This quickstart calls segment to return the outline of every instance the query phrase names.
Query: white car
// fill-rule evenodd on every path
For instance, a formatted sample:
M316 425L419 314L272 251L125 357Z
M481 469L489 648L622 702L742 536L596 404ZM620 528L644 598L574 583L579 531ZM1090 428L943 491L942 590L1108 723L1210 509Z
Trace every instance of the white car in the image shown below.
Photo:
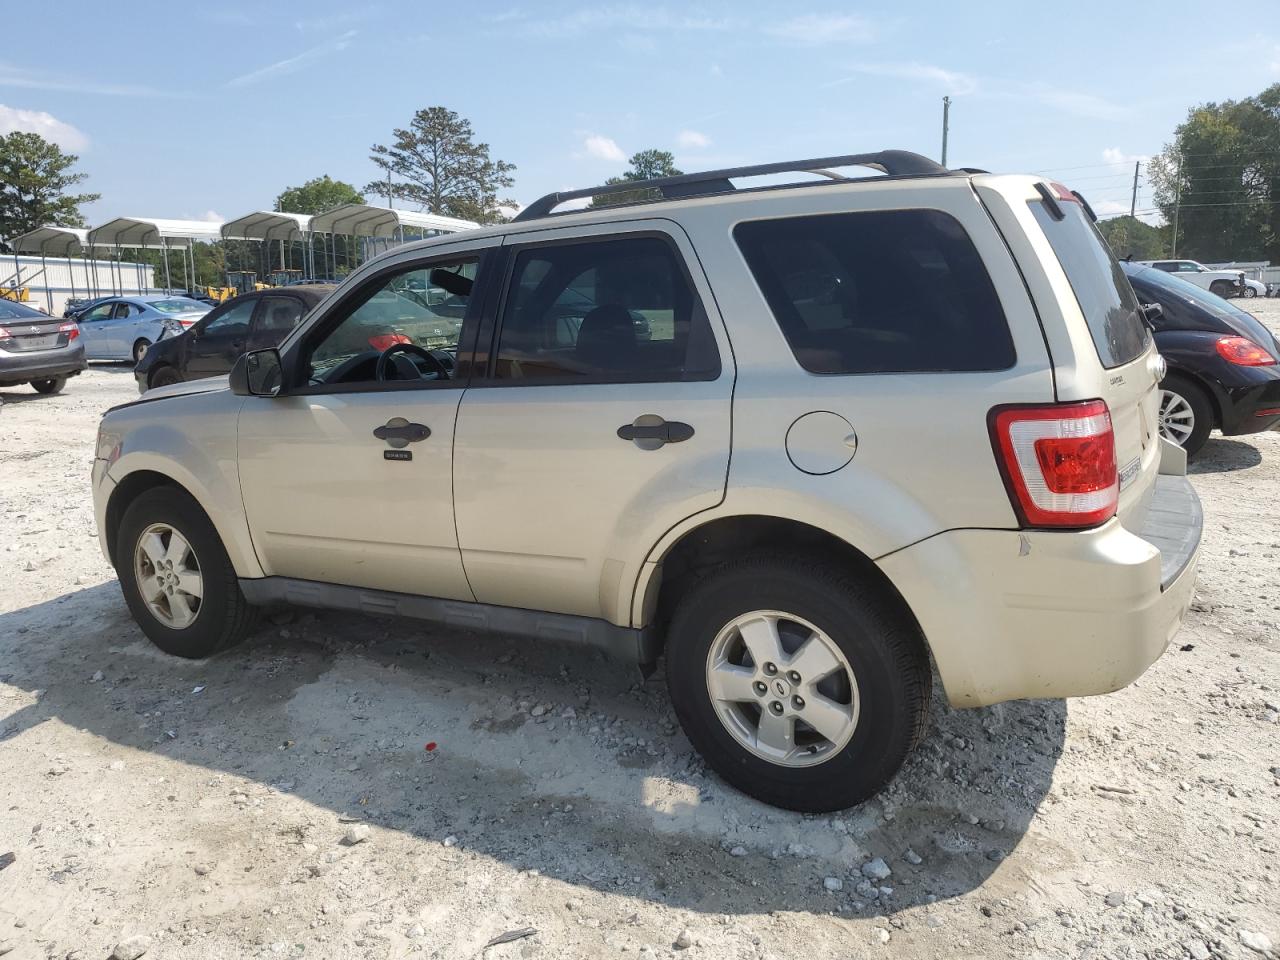
M162 650L202 658L243 640L259 606L279 602L422 618L462 631L483 629L605 649L650 670L663 658L673 706L693 744L726 780L768 803L811 812L847 807L880 791L924 734L934 664L953 706L1108 693L1142 675L1177 631L1194 589L1202 517L1180 448L1157 435L1163 366L1134 293L1076 194L1038 178L949 171L914 153L886 152L717 171L548 195L508 223L397 247L356 271L276 348L242 355L229 377L154 389L103 417L92 476L98 530L134 619ZM447 342L386 312L385 303L439 287L462 318ZM623 192L623 202L560 214L562 203ZM734 179L787 173L802 183L735 188ZM836 168L870 166L884 177L832 177Z
M1268 293L1268 289L1266 284L1262 282L1245 276L1242 281L1243 287L1242 296L1246 298L1266 297Z
M1166 272L1173 273L1183 279L1224 298L1246 295L1245 273L1235 269L1215 270L1193 260L1157 260L1155 261L1137 261L1143 265L1152 267Z

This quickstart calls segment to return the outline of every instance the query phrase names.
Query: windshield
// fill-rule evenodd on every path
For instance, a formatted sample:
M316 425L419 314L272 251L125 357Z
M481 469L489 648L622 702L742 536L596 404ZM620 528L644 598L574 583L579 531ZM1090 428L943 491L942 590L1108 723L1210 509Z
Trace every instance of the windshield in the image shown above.
M209 305L187 298L174 298L150 302L149 306L158 312L171 315L198 311L207 313L210 309Z
M25 319L30 318L49 319L45 314L16 302L0 298L0 319Z

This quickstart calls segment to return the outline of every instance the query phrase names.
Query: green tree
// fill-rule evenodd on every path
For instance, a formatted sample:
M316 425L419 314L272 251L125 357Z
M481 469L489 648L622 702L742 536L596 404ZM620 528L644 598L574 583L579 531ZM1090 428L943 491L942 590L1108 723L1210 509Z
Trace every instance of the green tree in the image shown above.
M407 128L393 130L394 141L390 146L374 144L370 159L393 179L388 186L386 176L365 186L365 193L386 195L389 186L391 196L422 205L428 212L485 223L499 222L505 219L502 208L513 205L512 201L498 199L499 192L513 185L514 164L491 158L489 144L475 142L471 123L446 107L435 106L416 111Z
M1157 205L1168 222L1177 221L1177 236L1170 239L1178 255L1204 260L1280 260L1280 83L1251 98L1200 105L1192 109L1160 156L1153 160L1149 169Z
M353 185L324 175L307 181L301 186L287 188L278 195L275 208L282 212L286 212L315 215L348 203L365 203L365 198Z
M682 171L675 167L672 152L655 149L648 149L637 152L629 160L630 168L620 176L610 178L605 182L608 186L634 181L641 181L662 177L682 175ZM637 202L658 197L657 192L652 190L637 190L599 196L589 206L598 207Z
M1168 241L1170 231L1168 227L1155 227L1141 220L1124 215L1097 222L1097 227L1117 257L1138 260L1160 259L1169 256Z
M80 159L34 133L15 132L0 136L0 237L11 238L46 224L76 227L86 226L78 207L99 199L99 194L71 194L66 191L87 179L87 174L71 170Z

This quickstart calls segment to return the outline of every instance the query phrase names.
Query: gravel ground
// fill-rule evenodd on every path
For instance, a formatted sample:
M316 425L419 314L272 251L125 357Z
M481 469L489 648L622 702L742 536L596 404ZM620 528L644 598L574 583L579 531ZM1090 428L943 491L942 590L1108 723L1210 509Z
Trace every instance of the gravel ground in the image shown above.
M207 662L184 662L156 652L132 623L96 541L87 477L99 413L137 394L127 368L97 365L55 398L12 387L0 393L0 956L18 958L221 957L515 958L679 955L692 958L965 957L1256 958L1279 950L1280 688L1280 433L1210 442L1192 471L1207 514L1198 596L1177 642L1139 683L1111 696L953 711L937 698L927 740L883 797L837 817L808 817L770 809L738 795L705 770L678 729L662 684L575 650L432 630L416 623L284 610L242 647ZM1254 301L1249 307L1280 329L1280 301Z

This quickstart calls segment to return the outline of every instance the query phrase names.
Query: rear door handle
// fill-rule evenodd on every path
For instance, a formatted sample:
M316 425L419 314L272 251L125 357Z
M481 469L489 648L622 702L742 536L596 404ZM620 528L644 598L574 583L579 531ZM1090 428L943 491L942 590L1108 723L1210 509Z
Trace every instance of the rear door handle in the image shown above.
M431 435L431 430L426 425L410 422L403 418L397 417L391 419L385 424L374 429L373 434L377 439L384 440L393 448L402 448L413 442L418 442L427 438Z
M617 429L617 436L624 440L634 442L643 449L653 449L668 443L677 443L690 439L694 434L694 428L687 423L676 421L667 421L654 415L641 415L633 423L623 425Z

